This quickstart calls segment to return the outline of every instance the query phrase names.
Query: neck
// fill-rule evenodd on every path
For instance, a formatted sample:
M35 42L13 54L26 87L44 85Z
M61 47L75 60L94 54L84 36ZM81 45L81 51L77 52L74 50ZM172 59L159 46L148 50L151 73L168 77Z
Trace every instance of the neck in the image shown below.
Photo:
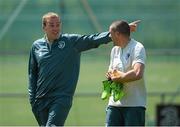
M48 43L52 44L54 41L55 40L57 39L52 39L47 37L47 35L45 35L45 39L46 39Z
M130 41L132 39L129 37L127 38L121 38L117 44L117 46L122 47L120 48L125 48Z
M55 40L49 39L48 38L48 43L53 43L54 41Z

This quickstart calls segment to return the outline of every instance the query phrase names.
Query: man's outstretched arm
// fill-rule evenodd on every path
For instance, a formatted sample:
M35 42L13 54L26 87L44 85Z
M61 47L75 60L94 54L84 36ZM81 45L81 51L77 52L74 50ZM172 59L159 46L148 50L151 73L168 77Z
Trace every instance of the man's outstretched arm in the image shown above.
M109 32L101 32L103 33L99 33L88 35L75 35L71 37L72 41L75 42L75 46L76 48L79 52L88 50L90 49L99 47L99 45L104 44L106 44L112 41L111 37ZM137 20L137 21L132 22L129 24L130 28L131 33L132 32L136 31L137 26L140 21L141 20Z

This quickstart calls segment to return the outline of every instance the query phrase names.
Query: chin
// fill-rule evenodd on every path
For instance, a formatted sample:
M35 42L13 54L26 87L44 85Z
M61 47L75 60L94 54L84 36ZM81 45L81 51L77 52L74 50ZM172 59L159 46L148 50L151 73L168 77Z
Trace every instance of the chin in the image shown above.
M55 35L54 38L54 39L58 39L59 37L59 35Z

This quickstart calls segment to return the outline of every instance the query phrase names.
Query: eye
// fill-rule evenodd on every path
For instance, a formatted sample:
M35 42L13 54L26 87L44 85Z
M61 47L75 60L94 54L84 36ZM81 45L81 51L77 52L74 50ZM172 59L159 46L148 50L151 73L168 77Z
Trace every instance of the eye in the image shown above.
M57 25L56 23L56 27L59 27L60 26L59 22Z

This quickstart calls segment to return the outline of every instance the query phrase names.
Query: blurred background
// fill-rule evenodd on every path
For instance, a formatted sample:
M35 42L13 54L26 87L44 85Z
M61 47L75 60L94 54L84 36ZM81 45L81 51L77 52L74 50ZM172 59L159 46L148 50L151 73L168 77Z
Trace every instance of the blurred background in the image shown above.
M175 111L179 111L180 97L180 23L180 0L0 0L0 126L11 125L23 126L27 125L30 126L37 125L31 110L28 100L27 88L28 84L27 71L29 52L33 41L43 36L41 25L41 18L43 14L52 11L61 15L62 21L62 33L67 33L90 34L105 31L107 31L110 24L115 20L122 19L131 22L140 19L141 23L139 24L136 32L132 34L132 38L134 38L140 42L145 46L147 53L146 71L145 71L147 91L148 95L146 115L146 125L157 125L158 110L157 105L176 105ZM103 101L100 97L102 90L102 85L101 81L105 79L105 73L108 68L111 49L113 45L109 44L107 45L103 45L99 48L82 53L80 76L74 99L73 105L65 125L72 125L105 126L105 111L107 104L107 100ZM161 119L164 120L169 116L161 115ZM180 121L178 117L176 119Z

